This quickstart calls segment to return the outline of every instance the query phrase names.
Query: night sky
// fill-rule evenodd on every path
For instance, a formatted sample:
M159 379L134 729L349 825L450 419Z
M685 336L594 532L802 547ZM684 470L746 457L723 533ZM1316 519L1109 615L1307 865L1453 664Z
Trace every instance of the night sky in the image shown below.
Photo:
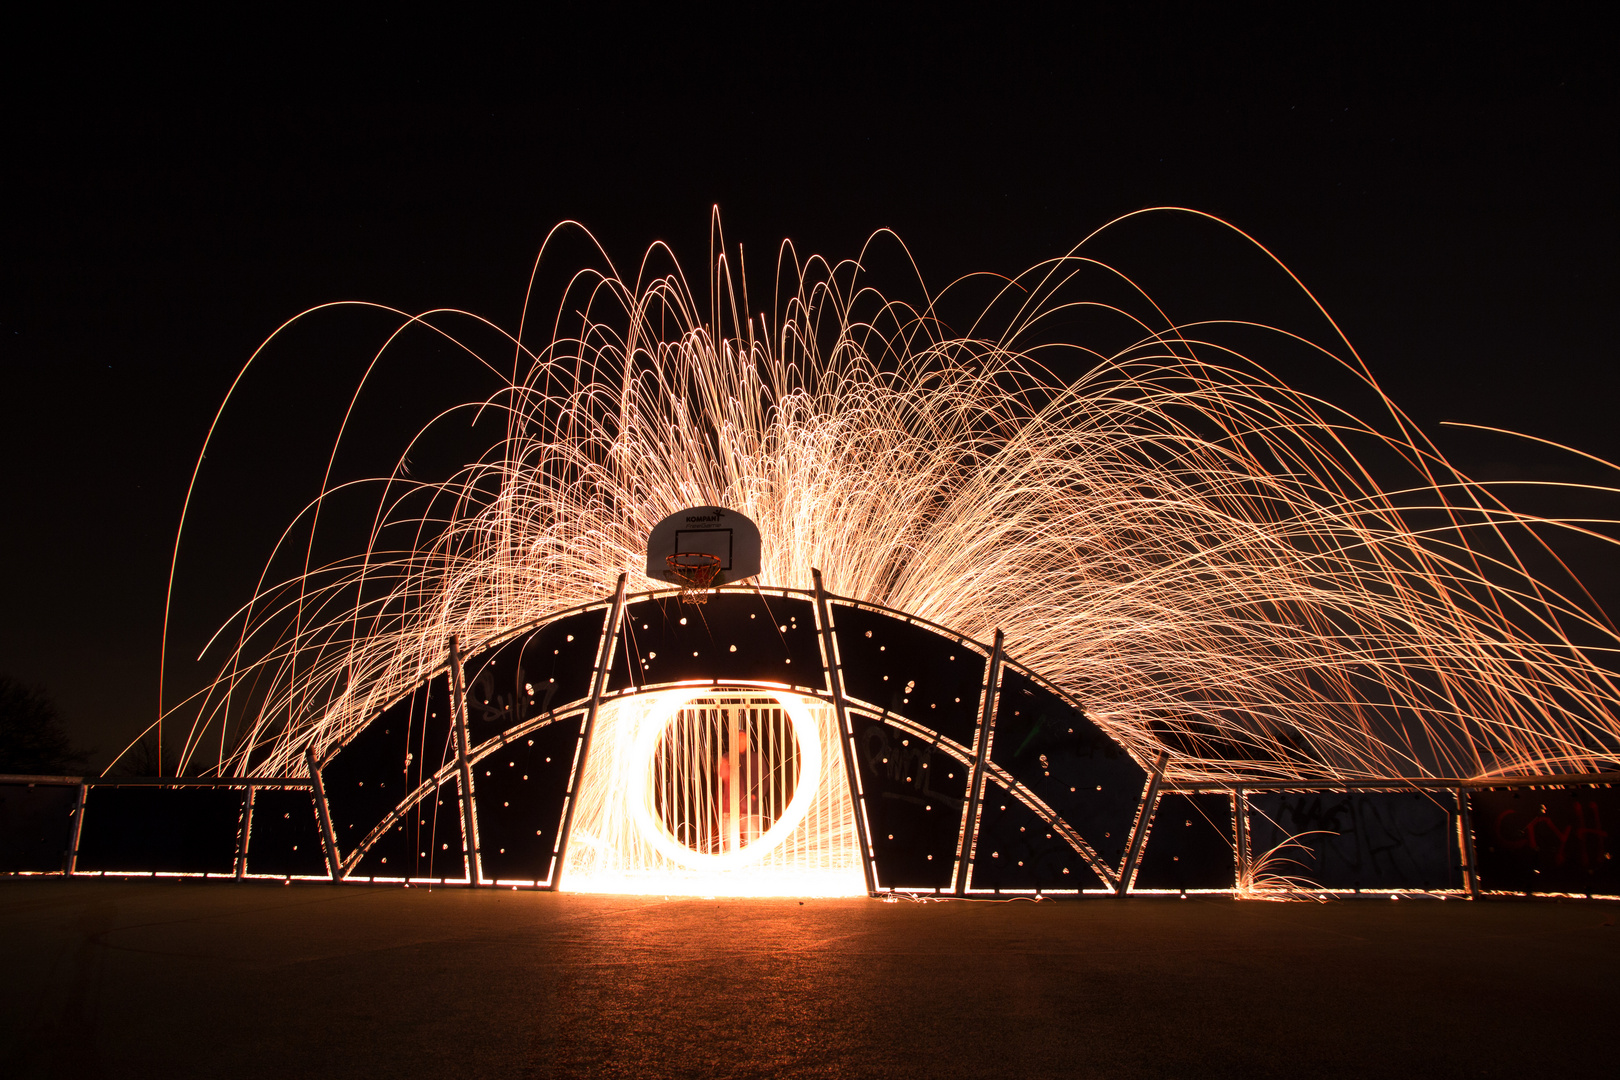
M532 260L549 227L567 217L586 223L622 263L665 239L692 269L707 256L710 206L720 205L727 235L768 266L783 236L804 250L849 258L875 228L895 228L936 287L972 270L1012 272L1064 251L1111 217L1146 206L1183 205L1221 215L1268 245L1314 290L1389 391L1467 472L1613 483L1612 475L1518 443L1436 429L1446 419L1513 428L1620 460L1614 333L1619 178L1613 30L1586 6L1372 23L1354 5L1280 8L1268 16L1032 12L1018 22L936 15L920 5L881 15L806 7L790 18L682 5L659 16L449 25L375 17L344 22L15 24L5 40L0 359L4 382L5 527L0 530L0 672L46 686L100 764L155 716L159 635L170 550L189 473L217 405L245 358L283 320L321 301L367 298L409 310L457 306L514 327ZM315 488L333 429L283 387L252 398L238 422L256 432L253 492L218 490L243 543L202 552L181 619L190 635L243 600L270 536ZM1157 271L1176 295L1228 297L1219 252L1193 233L1148 229L1110 249ZM1607 552L1588 544L1573 555L1610 610L1620 610L1620 579ZM359 368L311 381L309 396L329 409ZM335 358L374 339L334 329L323 347ZM462 399L426 378L419 391L429 406ZM1592 501L1562 508L1615 517L1618 508Z

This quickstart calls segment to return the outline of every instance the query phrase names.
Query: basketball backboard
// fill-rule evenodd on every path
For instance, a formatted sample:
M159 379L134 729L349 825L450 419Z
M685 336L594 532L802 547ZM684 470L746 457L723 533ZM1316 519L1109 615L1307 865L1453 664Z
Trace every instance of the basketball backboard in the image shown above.
M758 528L749 518L737 511L715 506L698 506L681 510L660 521L651 531L648 542L647 575L653 579L679 585L688 584L671 571L668 560L672 556L686 554L710 555L720 559L720 568L710 585L726 584L757 575L761 568L761 540Z

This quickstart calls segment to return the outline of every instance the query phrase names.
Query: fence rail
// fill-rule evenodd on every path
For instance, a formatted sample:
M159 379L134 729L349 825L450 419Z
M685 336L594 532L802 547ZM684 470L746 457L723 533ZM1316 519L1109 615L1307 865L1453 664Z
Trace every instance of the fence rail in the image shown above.
M0 785L45 786L60 786L75 787L83 784L94 787L143 787L225 788L236 789L251 787L310 788L312 783L308 777L249 777L227 778L175 777L41 776L17 774L0 774Z

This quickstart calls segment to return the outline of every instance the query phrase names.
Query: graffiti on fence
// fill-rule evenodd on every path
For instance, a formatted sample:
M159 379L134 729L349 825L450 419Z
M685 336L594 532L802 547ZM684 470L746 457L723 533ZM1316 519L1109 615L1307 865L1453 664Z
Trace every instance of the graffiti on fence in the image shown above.
M1610 786L1484 790L1470 793L1482 887L1488 890L1614 894L1620 891L1620 871L1616 867L1607 823L1620 822L1620 795Z

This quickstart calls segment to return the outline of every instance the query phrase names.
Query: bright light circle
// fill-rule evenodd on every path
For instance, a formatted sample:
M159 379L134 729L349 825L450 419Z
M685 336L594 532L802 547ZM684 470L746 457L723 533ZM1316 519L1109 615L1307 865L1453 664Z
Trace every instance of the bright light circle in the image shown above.
M806 815L820 784L822 760L818 725L798 696L760 688L707 686L660 695L660 700L645 715L631 754L627 773L639 792L629 798L631 816L641 837L664 857L694 870L732 870L756 863L785 840ZM781 817L756 840L740 850L718 854L696 852L673 836L652 808L652 785L641 780L651 775L651 761L659 739L678 711L699 698L720 696L729 691L768 694L774 697L787 713L799 746L800 772L795 792Z

